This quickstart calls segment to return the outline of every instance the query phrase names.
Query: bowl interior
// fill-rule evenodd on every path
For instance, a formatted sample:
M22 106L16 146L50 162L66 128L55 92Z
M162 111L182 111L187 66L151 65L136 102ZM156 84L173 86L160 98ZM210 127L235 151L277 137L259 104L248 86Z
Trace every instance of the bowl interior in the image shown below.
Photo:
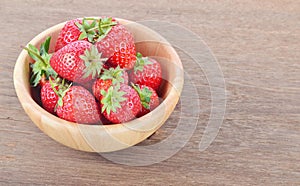
M24 49L16 62L14 73L14 82L17 95L25 111L36 125L44 132L52 138L61 143L72 148L85 151L102 152L108 152L123 149L136 144L148 137L160 127L170 115L179 99L183 84L183 72L181 62L176 52L166 40L157 33L146 27L137 23L121 19L117 19L123 24L132 32L135 38L136 50L144 55L152 57L158 60L162 67L163 77L163 81L158 94L163 98L163 102L154 110L148 114L142 117L123 124L111 125L89 125L72 123L61 119L45 111L33 98L37 96L35 91L31 91L29 80L29 62L32 60ZM54 51L55 42L64 23L61 23L44 31L29 42L38 47L48 36L52 37L50 45L50 52Z

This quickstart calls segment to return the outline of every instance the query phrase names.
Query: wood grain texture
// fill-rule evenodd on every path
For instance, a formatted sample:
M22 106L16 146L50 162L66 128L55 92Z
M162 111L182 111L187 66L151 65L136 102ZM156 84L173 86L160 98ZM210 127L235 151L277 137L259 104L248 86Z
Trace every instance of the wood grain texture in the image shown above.
M115 185L167 184L178 185L296 185L300 185L300 90L300 2L287 0L253 1L248 0L242 1L235 0L173 1L164 0L155 2L141 1L93 1L88 5L83 1L39 1L1 0L0 5L1 20L9 20L1 23L0 74L1 91L0 96L0 185L34 184L67 185L75 184L79 185L90 184ZM15 61L21 50L19 46L27 43L37 34L49 27L66 20L91 15L110 15L136 21L149 20L160 20L176 23L189 29L201 37L211 49L216 57L225 76L227 99L226 116L216 139L205 152L198 151L198 145L209 118L211 102L210 91L204 72L198 67L190 63L189 56L178 50L185 69L190 76L195 80L201 106L201 111L196 131L183 149L167 160L150 166L136 167L115 164L96 154L76 151L61 145L49 138L38 129L24 112L15 94L12 77ZM166 138L173 132L182 104L178 104L167 123L153 136L139 145L155 144ZM189 98L189 87L184 87L182 100ZM192 44L186 41L186 46Z

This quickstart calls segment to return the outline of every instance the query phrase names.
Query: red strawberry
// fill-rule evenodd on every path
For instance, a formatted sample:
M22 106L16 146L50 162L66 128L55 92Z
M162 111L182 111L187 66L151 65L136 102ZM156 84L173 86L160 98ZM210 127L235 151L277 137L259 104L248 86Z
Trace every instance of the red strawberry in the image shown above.
M131 120L135 118L138 113L141 109L141 105L139 96L135 90L129 86L124 84L119 85L119 84L115 86L111 86L107 91L103 90L101 90L101 104L102 110L101 110L104 116L113 123L123 123Z
M162 73L160 64L154 59L146 57L142 57L141 53L137 53L136 63L135 64L134 69L129 75L130 80L135 84L144 85L145 85L152 88L157 91L161 83L161 81Z
M99 78L97 78L93 85L93 93L97 100L100 100L101 93L101 89L102 90L108 91L107 90L109 87L118 83L121 83L128 84L128 76L127 72L123 70L118 66L117 68L109 68L108 70L104 69L102 74L101 74Z
M64 93L68 87L69 85L65 83L65 82L64 78L62 81L60 78L53 79L55 78L50 77L49 80L47 80L44 82L40 92L41 97L41 101L44 109L53 114L56 113L56 109L57 103L59 99L59 95L65 94Z
M133 35L129 32L125 26L115 21L111 18L101 18L98 23L100 29L98 31L104 33L97 40L95 44L97 47L99 52L102 52L102 55L107 58L111 66L115 67L119 65L122 68L129 69L133 68L135 61L135 53L136 53ZM106 25L113 25L110 27L103 27Z
M71 20L66 23L60 32L60 33L56 42L55 51L57 51L68 44L75 41L80 40L85 40L94 43L94 39L96 36L96 32L95 28L97 28L97 21L94 19L84 18L83 20L77 19Z
M95 43L95 44L104 57L108 58L111 66L115 67L119 65L122 68L130 69L133 68L135 61L135 47L133 35L129 32L125 26L120 24L114 19L110 17L104 17L99 19L89 18L85 18L81 21L77 19L68 21L60 33L56 45L56 51L69 43L79 40L87 40L91 43Z
M80 86L72 86L61 94L58 102L57 111L57 115L61 118L72 122L92 124L101 122L100 121L100 113L99 106L96 102L93 96L89 91L84 88Z
M137 115L139 117L140 117L148 113L156 108L159 104L159 99L157 94L154 89L153 89L150 87L144 85L140 85L142 86L132 84L133 88L136 90L139 95L141 102L142 107L140 111Z
M79 29L76 25L75 23L82 23L82 21L78 19L74 19L74 20L67 21L66 23L60 32L56 42L55 49L55 51L57 51L68 44L72 42L77 41L81 33Z
M84 83L89 81L96 77L100 74L103 64L106 59L101 58L101 54L99 54L95 46L88 42L89 41L77 41L70 43L53 54L50 61L50 64L55 71L63 78L67 79L67 80L76 82L80 83Z
M27 47L23 47L28 53L30 57L34 60L34 62L30 64L31 70L32 70L31 75L30 82L33 87L36 87L39 83L41 86L50 78L48 77L52 77L56 78L57 74L52 68L50 65L50 60L51 56L48 52L50 43L51 37L47 37L47 38L41 45L39 50L34 46L30 44L28 45L28 49Z
M52 87L51 82L47 81L46 81L42 87L41 90L41 101L44 109L53 114L55 113L55 108L57 104L57 102L59 98L58 96L53 89L53 88L58 89L58 86L56 86Z
M99 77L96 81L95 79L94 85L93 83L92 90L93 94L97 100L100 100L101 92L101 90L108 90L111 85L112 85L112 81L110 79L108 80L104 80L100 78Z

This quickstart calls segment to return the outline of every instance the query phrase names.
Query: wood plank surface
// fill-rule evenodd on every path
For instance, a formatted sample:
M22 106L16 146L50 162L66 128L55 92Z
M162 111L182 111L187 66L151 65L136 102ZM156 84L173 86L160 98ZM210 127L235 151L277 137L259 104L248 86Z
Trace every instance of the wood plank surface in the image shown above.
M0 185L139 185L300 185L300 20L300 2L288 0L250 1L227 0L171 1L166 0L158 1L76 1L0 0L1 29L0 68L0 177ZM96 153L79 152L59 144L44 134L33 124L20 105L13 86L13 71L15 62L21 50L19 45L24 45L36 35L51 26L69 19L97 15L109 15L134 21L157 20L178 24L190 30L202 38L217 59L224 76L226 87L227 102L224 120L217 137L205 151L199 151L199 143L209 119L211 104L211 92L204 71L190 62L190 57L181 50L193 44L185 41L177 50L182 60L186 73L192 78L199 95L196 99L200 100L201 109L196 129L185 147L173 156L161 162L147 166L131 166L114 163ZM148 140L142 142L139 146L155 144L165 139L173 132L181 110L184 105L179 103L174 112L164 126ZM183 104L186 99L189 104L193 104L193 99L189 87L185 87L182 99ZM188 122L193 117L186 114L183 118ZM145 154L146 158L157 154Z

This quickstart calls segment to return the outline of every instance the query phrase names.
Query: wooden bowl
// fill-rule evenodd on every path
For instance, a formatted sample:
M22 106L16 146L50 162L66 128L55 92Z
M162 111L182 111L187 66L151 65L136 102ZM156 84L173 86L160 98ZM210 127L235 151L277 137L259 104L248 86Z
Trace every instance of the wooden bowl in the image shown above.
M163 75L163 82L159 92L163 100L157 108L148 114L144 116L122 124L108 125L92 125L72 123L61 119L56 116L49 113L43 109L40 105L36 103L32 97L29 81L29 64L30 58L25 49L21 52L16 62L14 72L14 84L17 95L25 111L31 119L42 131L55 140L67 146L78 150L92 152L109 152L123 149L134 145L142 141L155 132L160 127L164 124L174 109L179 99L183 85L184 75L181 61L175 50L171 46L164 38L152 30L140 24L128 20L118 19L120 23L125 25L134 35L137 51L146 56L153 56L159 61L162 67ZM55 42L61 29L65 23L61 23L46 30L38 35L29 42L38 47L45 40L47 36L51 36L50 52L54 51Z

